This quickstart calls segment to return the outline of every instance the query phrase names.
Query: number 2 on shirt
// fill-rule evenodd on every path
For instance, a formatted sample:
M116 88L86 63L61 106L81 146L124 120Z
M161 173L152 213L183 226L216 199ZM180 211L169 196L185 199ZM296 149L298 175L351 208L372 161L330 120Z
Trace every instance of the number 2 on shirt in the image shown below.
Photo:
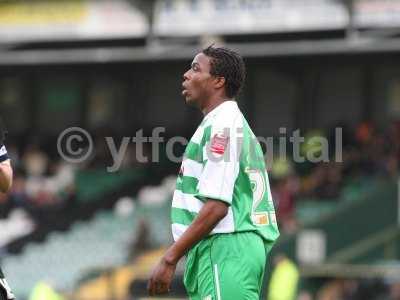
M271 199L271 193L269 187L266 182L266 180L263 175L264 171L259 170L255 169L247 169L246 171L249 177L253 194L252 213L251 218L254 225L259 226L266 226L270 224L269 216L268 211L260 211L260 209L266 208L266 203L263 202L264 197L266 192L268 193L268 199Z

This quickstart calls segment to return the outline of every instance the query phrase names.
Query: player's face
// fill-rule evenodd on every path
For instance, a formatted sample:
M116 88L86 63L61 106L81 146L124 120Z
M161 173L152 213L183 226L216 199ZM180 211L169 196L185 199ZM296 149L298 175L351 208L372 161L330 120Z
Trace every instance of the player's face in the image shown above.
M195 57L192 62L191 67L183 76L184 80L182 84L183 89L182 94L185 97L186 103L197 106L198 107L202 107L202 103L206 101L213 91L212 86L212 81L213 77L210 73L210 58L202 53L198 53Z

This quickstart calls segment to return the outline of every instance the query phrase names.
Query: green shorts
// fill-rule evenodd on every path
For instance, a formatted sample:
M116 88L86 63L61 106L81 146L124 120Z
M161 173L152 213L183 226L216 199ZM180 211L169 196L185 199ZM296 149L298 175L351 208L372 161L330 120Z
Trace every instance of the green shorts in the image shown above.
M188 252L184 277L184 283L189 296L191 300L259 300L263 279L267 255L271 249L272 243L266 244L260 236L253 232L244 232L240 233L217 234L204 239Z

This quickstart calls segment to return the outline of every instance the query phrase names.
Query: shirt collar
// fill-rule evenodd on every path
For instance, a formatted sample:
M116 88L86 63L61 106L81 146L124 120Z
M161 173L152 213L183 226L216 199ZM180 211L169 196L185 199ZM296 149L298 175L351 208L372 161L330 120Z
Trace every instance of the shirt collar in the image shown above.
M208 113L205 115L204 120L205 120L214 116L224 109L225 109L228 107L237 107L237 102L233 100L226 100L220 104Z

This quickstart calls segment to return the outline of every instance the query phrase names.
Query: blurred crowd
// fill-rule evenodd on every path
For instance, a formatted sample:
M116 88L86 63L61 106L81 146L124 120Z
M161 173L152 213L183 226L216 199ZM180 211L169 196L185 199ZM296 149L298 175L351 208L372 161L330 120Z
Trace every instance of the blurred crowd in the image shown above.
M99 130L93 133L93 154L87 159L78 164L69 163L61 158L57 151L57 139L49 137L45 139L33 138L30 143L25 144L14 138L6 141L6 145L11 159L14 172L14 176L13 185L11 191L8 195L0 195L0 218L5 217L9 212L12 207L21 207L29 210L52 208L62 207L73 204L76 193L76 174L80 171L101 169L104 170L113 165L113 160L108 150L104 136L111 136L107 131ZM136 161L135 148L132 143L127 148L119 169L134 168L143 162ZM79 146L85 147L88 145L80 145ZM121 140L116 138L117 141Z
M400 282L398 278L375 278L359 280L361 279L350 279L336 278L338 279L327 280L325 284L318 290L315 298L318 300L364 300L366 299L371 300L400 300ZM299 296L299 300L312 300L310 292L302 291Z
M13 143L6 143L7 147L12 163L14 174L13 184L9 195L1 195L0 202L0 217L6 217L11 210L15 208L21 208L33 211L37 208L55 207L61 205L74 196L74 170L72 166L52 157L51 153L46 146L38 142L34 142L24 147L19 147Z
M310 155L316 157L321 149L314 144L306 142L317 136L326 138L329 143L330 161L295 163L289 155L285 157L274 157L272 165L268 165L271 183L271 187L281 231L286 232L292 232L298 228L299 221L296 215L296 206L300 203L310 200L320 202L336 202L343 198L345 194L352 193L351 185L361 178L370 177L393 178L397 175L400 150L400 123L396 122L389 127L382 130L372 123L364 122L353 128L341 126L342 153L337 154L337 140L335 128L326 131L320 130L311 130L305 133L305 140L300 149L302 155L306 157ZM14 182L10 195L0 195L0 219L6 217L14 207L21 207L30 212L34 219L43 217L43 211L50 210L62 210L67 206L74 205L76 198L76 175L78 171L96 169L105 169L115 163L104 136L114 136L116 149L119 149L122 138L105 129L100 129L93 132L94 148L93 155L79 165L70 164L61 159L57 151L57 138L50 138L44 141L37 138L30 138L28 143L22 143L15 139L9 138L6 143L14 169ZM151 160L152 151L151 145L145 144L140 154L134 143L129 143L119 169L135 168L147 163L139 159L144 156ZM163 150L161 146L160 150L161 158ZM175 168L171 168L171 172L176 172ZM27 141L26 137L19 140Z
M369 122L364 122L352 129L342 126L342 162L336 160L332 155L329 162L309 163L311 162L296 163L287 157L274 160L270 170L270 175L273 197L281 230L287 232L293 231L298 227L296 216L296 205L303 201L312 200L317 202L328 201L338 201L353 192L357 194L357 189L351 189L357 181L366 178L396 178L398 171L398 162L400 158L400 122L393 123L389 128L381 130ZM314 136L323 136L327 138L332 153L335 146L334 128L324 135L322 131L314 131ZM320 149L303 147L301 150L307 155L306 151L320 151Z
M400 300L400 278L397 272L387 272L378 276L366 278L362 275L358 278L354 275L354 277L342 278L338 275L336 278L328 277L324 277L314 278L313 282L301 277L300 271L295 263L282 253L277 253L273 258L273 270L267 291L267 300L346 300ZM370 270L364 270L370 273L374 272L372 264ZM392 265L398 265L395 261Z
M268 165L271 187L281 232L293 232L301 225L296 214L296 206L300 203L308 201L324 203L341 201L351 190L351 185L365 178L382 178L386 180L397 178L400 155L400 123L394 123L383 131L372 123L364 122L353 128L342 127L342 151L339 157L343 161L337 161L335 128L326 131L320 130L313 130L305 133L305 141L300 149L305 158L311 154L315 157L321 149L314 144L310 145L307 140L317 136L326 138L329 143L330 160L317 163L306 161L301 163L293 161L290 156L274 158L272 164ZM6 142L14 170L14 183L10 194L0 196L0 217L1 227L7 229L8 236L2 235L0 239L0 249L10 241L33 231L35 226L42 217L48 225L55 220L48 217L50 212L58 211L68 215L68 208L75 205L77 198L77 177L79 172L102 169L113 165L113 160L104 136L115 136L115 145L118 150L123 138L101 130L92 134L94 143L94 152L90 158L78 165L70 164L61 159L57 151L57 138L50 138L46 140L32 139L25 144L11 138ZM326 281L314 296L309 292L300 290L298 299L307 300L311 299L326 300L355 300L368 299L362 295L373 295L365 290L371 286L363 281L335 279L330 281ZM173 190L175 177L164 180L164 184L143 188L137 196L139 203L164 203ZM139 222L138 237L131 241L132 257L149 249L149 222L145 218ZM399 286L397 282L379 282L381 288L375 298L367 298L373 300L400 300ZM119 169L127 169L141 167L146 163L138 159L138 150L132 142L127 147ZM150 145L145 145L140 156L147 156L151 162L152 149ZM289 266L294 277L300 276L294 266ZM172 173L176 172L176 165L169 164ZM165 159L162 155L162 145L160 151L161 160ZM12 225L8 227L4 217ZM287 284L283 289L288 290Z

